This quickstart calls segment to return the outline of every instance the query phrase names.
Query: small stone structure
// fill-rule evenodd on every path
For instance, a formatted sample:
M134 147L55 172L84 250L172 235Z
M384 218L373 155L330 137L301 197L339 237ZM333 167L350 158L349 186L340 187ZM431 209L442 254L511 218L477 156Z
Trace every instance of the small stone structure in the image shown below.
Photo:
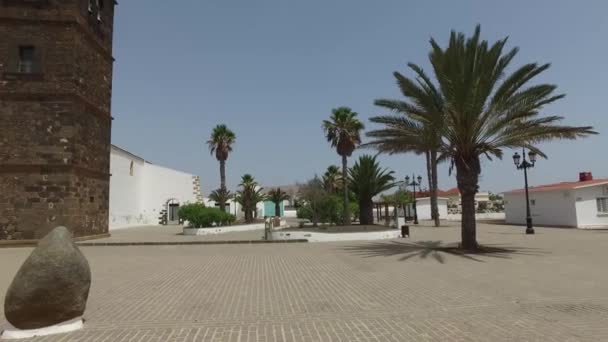
M28 337L53 333L64 330L55 329L69 321L72 327L76 321L78 327L82 326L81 318L85 310L91 282L91 275L89 265L85 257L73 242L72 235L66 227L57 227L44 237L18 271L9 288L5 298L4 308L6 319L17 329L9 329L3 333L3 337L17 336ZM35 331L31 336L27 336L27 331ZM50 329L45 333L46 328Z

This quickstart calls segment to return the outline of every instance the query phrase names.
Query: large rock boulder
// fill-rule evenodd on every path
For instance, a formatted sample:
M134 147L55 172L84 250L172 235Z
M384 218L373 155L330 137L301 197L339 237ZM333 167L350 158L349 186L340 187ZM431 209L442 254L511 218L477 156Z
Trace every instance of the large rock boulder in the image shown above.
M91 275L89 265L85 257L73 242L71 233L64 227L57 227L41 240L28 258L21 267L12 282L7 292L4 305L5 315L8 321L15 327L21 329L36 329L53 325L74 319L83 315L85 309L91 282Z

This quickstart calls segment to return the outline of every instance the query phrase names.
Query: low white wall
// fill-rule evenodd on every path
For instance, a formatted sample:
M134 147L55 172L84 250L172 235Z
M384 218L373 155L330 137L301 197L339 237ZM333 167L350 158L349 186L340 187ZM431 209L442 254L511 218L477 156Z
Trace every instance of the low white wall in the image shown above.
M304 239L310 242L320 242L343 241L379 240L392 239L400 237L401 233L400 230L386 230L388 231L366 232L340 233L325 233L305 231L276 231L272 232L272 240L300 240Z
M265 223L257 223L253 224L241 225L230 226L226 226L207 228L197 228L183 227L183 234L186 235L198 236L211 235L227 233L236 232L258 230L265 230ZM286 226L286 221L282 220L280 226L273 229L280 229Z
M504 220L505 218L505 213L503 212L501 213L476 213L475 218L476 216L476 220ZM454 221L461 221L461 214L447 214L447 220Z
M256 223L258 224L243 225L231 226L227 226L207 228L193 228L183 227L183 234L186 235L199 236L220 234L227 233L245 231L258 230L262 230L266 227L264 223Z

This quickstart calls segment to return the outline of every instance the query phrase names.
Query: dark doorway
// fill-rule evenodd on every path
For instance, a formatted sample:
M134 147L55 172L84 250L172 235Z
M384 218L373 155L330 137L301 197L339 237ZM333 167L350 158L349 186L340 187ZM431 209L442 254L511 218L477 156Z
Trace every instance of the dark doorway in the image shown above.
M179 210L179 204L177 203L171 203L168 205L167 218L167 224L172 225L174 225L179 224L179 214L178 216Z

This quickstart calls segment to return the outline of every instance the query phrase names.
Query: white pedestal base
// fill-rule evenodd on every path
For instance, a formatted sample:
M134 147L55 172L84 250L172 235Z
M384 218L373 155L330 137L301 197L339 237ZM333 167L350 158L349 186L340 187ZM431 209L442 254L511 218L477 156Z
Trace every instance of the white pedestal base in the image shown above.
M0 339L21 339L30 338L38 336L43 336L64 333L75 331L83 328L83 321L81 316L72 320L60 323L52 326L36 329L32 329L24 330L18 329L10 325L2 332Z

